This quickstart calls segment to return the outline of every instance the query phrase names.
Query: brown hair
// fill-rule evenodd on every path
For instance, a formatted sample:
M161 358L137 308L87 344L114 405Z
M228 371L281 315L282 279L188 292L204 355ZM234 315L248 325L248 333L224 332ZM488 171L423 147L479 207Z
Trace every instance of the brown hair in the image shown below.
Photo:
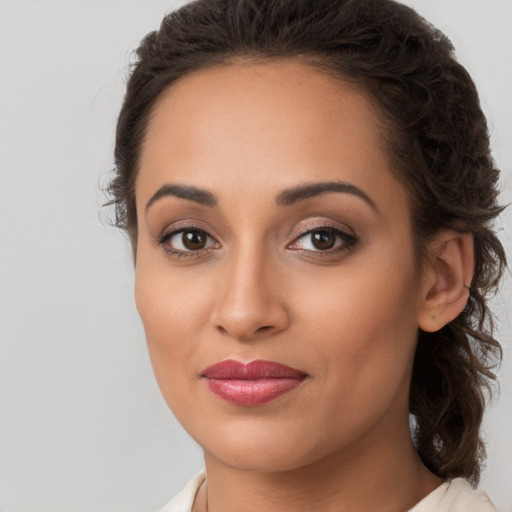
M359 85L370 94L385 119L387 149L397 174L410 192L413 222L420 256L427 240L443 227L472 233L474 238L475 271L466 308L456 319L435 333L420 332L413 370L410 397L410 411L415 420L413 436L419 455L430 470L444 478L463 476L477 483L485 451L479 434L487 392L495 378L492 370L501 360L501 347L492 335L492 317L487 305L488 296L495 291L506 263L504 251L490 224L502 209L497 203L498 172L490 154L488 130L475 87L468 73L455 59L450 41L411 9L392 0L196 0L165 17L159 30L149 33L138 48L118 122L115 152L116 172L109 189L116 212L116 225L127 231L135 248L137 224L134 192L140 151L151 110L160 94L177 78L197 69L228 63L238 57L295 57Z

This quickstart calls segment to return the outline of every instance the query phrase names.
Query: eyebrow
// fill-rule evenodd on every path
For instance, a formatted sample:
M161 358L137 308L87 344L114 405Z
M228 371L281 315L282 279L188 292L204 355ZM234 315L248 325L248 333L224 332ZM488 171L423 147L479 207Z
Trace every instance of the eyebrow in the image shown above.
M173 196L179 198L188 200L210 207L214 207L219 206L216 197L211 192L192 186L177 184L166 184L157 190L157 191L148 201L145 208L146 212L150 206L158 200L168 196Z
M298 202L323 194L333 192L351 194L363 200L376 211L378 211L375 201L368 196L365 192L353 184L345 182L331 181L327 182L319 182L307 183L285 190L278 195L275 203L279 206L290 206Z
M378 211L376 203L364 192L359 188L352 184L346 182L331 181L327 182L321 182L305 183L298 186L286 189L277 196L276 201L276 206L286 207L316 196L331 192L351 194L362 199L375 210ZM218 202L214 194L206 190L192 186L179 184L165 184L150 198L146 205L146 211L155 202L165 197L171 196L195 202L208 207L218 207Z

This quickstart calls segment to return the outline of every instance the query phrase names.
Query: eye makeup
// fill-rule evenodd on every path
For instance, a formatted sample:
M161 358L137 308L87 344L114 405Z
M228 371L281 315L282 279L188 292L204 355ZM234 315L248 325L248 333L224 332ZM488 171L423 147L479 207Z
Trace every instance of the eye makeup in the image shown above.
M324 221L308 222L293 235L293 242L286 244L286 249L315 258L316 257L333 256L351 250L358 242L358 238L348 230ZM213 251L223 247L207 230L194 224L181 223L173 229L168 229L156 240L168 256L176 259L189 258L197 259L210 256Z

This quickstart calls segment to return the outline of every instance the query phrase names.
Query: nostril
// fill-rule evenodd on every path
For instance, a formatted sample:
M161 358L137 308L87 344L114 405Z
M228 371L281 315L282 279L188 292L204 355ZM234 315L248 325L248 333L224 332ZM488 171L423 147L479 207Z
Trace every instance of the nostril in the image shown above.
M255 331L257 332L261 332L268 331L273 326L263 326L259 328Z
M260 337L257 335L265 333L272 330L273 326L270 325L266 326L262 326L256 329L251 331L251 333L247 332L236 332L235 330L231 330L219 324L216 328L220 333L225 334L231 335L240 341L250 341Z

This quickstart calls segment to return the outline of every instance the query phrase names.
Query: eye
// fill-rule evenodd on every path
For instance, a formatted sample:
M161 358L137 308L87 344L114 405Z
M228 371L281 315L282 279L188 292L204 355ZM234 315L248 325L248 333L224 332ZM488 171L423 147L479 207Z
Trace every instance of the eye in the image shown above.
M324 226L311 229L297 237L293 243L288 247L297 250L302 250L316 252L335 252L351 248L357 241L355 237L339 229L329 226Z
M197 252L203 250L217 247L218 243L204 230L197 228L187 228L165 233L160 239L159 242L168 253L176 255L183 255L187 253Z

